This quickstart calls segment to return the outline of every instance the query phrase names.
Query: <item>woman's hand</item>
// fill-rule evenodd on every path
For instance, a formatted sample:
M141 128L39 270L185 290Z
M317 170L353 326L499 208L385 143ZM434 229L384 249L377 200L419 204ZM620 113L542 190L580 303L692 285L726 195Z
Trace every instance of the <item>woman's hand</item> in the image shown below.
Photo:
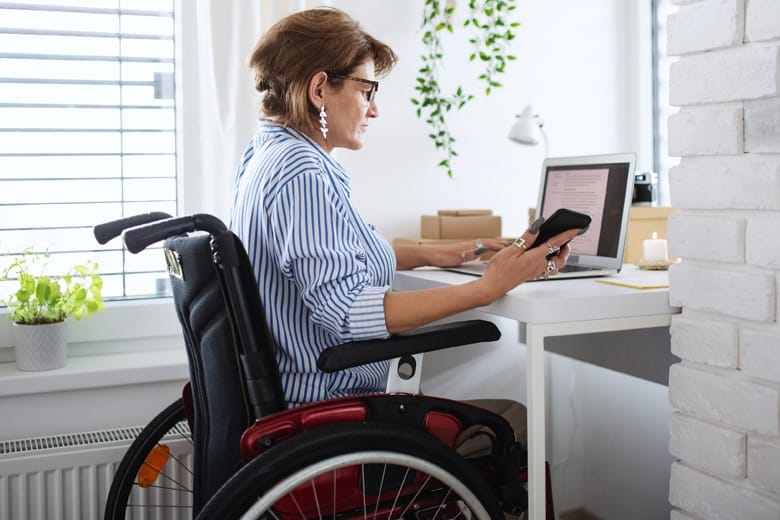
M486 296L490 300L486 304L494 301L525 281L554 275L565 265L570 252L569 241L576 237L581 230L577 229L571 229L554 236L544 244L531 248L527 248L535 240L537 234L527 230L523 236L493 256L480 280L484 287Z
M452 267L457 266L465 262L474 260L479 258L481 254L491 251L499 251L507 247L509 243L500 240L492 239L475 239L477 240L466 241L448 244L444 244L431 246L429 254L429 265L439 267Z
M397 270L404 270L422 266L455 267L466 261L475 260L482 254L489 251L498 251L507 247L508 243L494 239L478 239L448 244L402 245L394 247L397 260Z

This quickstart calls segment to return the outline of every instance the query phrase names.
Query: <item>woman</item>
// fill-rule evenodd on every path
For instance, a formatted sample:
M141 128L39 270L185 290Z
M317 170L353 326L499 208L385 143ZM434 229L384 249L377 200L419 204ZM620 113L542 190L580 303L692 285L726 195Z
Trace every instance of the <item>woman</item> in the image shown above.
M345 342L387 337L471 309L487 305L525 281L555 273L565 262L570 250L565 244L548 262L548 247L527 249L542 222L537 222L512 246L490 239L448 245L392 247L351 205L349 176L329 154L335 148L360 149L370 121L379 115L376 98L380 86L375 77L388 73L397 59L392 49L365 33L355 21L338 9L320 8L296 13L280 21L261 38L247 60L255 75L255 86L262 94L263 118L238 170L230 227L243 241L255 270L269 325L277 341L279 366L286 398L290 406L337 397L384 391L388 364L379 363L324 375L316 369L316 358L324 348ZM463 285L416 291L391 291L395 270L427 265L451 267L475 258L484 250L497 251L483 276ZM575 229L552 238L550 247L566 243L576 235Z

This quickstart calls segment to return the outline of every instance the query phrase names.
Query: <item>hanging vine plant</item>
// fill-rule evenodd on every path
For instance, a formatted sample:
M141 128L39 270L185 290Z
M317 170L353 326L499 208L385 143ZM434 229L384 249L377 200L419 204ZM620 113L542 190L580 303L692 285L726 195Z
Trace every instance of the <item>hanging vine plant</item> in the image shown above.
M425 0L422 27L422 41L425 48L415 87L417 94L411 101L416 107L417 118L424 119L431 129L429 136L437 149L442 150L444 157L437 165L446 169L448 177L452 177L452 159L458 155L454 147L456 140L452 135L447 124L447 116L453 107L459 110L475 97L458 85L452 90L452 94L445 94L438 76L443 65L444 53L442 43L443 31L454 33L452 21L456 9L453 0ZM468 12L462 27L472 29L474 36L468 39L473 48L468 61L480 63L481 69L477 79L484 84L484 95L489 95L493 89L503 86L497 79L504 73L508 61L516 60L515 56L507 53L510 42L516 37L513 31L520 24L507 19L515 7L516 0L468 0Z

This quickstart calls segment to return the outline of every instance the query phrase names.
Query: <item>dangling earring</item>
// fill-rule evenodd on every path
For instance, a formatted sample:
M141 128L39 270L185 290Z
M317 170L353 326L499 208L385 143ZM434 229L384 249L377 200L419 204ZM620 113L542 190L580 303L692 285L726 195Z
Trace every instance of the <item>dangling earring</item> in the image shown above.
M321 107L319 115L320 119L320 129L323 136L323 139L327 140L328 127L327 120L327 115L324 104Z

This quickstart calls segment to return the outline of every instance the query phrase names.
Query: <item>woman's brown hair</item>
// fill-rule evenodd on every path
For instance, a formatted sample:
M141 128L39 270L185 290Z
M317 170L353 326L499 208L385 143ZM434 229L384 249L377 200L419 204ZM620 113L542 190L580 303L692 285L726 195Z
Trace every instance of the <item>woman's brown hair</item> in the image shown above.
M263 94L261 109L266 118L295 128L313 136L317 130L316 120L319 107L315 107L309 102L307 92L310 78L320 70L340 74L348 74L356 67L368 59L374 59L375 73L379 76L389 73L398 58L390 47L367 34L356 21L338 9L322 7L303 11L287 16L275 24L267 33L263 35L249 55L247 61L254 72L255 88ZM329 82L337 86L344 81L336 78L329 78Z

